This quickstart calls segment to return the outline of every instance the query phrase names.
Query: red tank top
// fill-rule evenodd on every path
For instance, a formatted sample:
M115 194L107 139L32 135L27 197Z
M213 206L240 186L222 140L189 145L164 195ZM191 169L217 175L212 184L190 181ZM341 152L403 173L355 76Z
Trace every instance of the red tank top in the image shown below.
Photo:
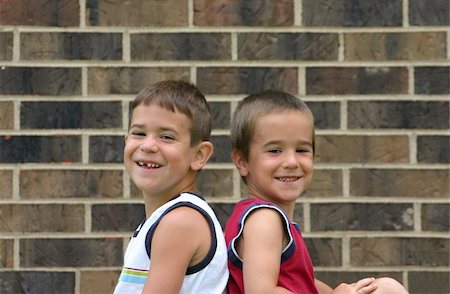
M280 272L277 285L295 293L308 294L317 294L318 292L314 283L314 271L308 250L305 244L298 225L290 221L284 211L275 204L255 198L250 198L237 203L227 223L225 230L225 237L228 250L228 266L230 273L230 278L228 284L228 290L230 294L244 293L242 265L242 260L238 255L234 243L242 233L246 218L254 210L260 208L268 208L273 209L279 212L284 222L285 229L288 234L289 240L288 244L281 254L280 265Z

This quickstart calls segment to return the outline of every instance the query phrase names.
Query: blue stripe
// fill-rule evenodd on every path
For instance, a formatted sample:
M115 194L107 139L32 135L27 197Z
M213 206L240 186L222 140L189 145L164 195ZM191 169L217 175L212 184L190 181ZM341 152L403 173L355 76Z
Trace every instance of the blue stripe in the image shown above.
M121 274L119 279L121 280L119 281L132 283L139 284L145 284L147 277L145 276L137 276L125 274Z

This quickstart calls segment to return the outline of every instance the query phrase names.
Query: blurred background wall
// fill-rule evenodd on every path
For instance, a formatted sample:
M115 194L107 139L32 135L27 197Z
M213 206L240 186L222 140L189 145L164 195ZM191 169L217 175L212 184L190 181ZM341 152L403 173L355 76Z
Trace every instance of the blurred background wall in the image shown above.
M213 112L213 141L216 147L214 156L200 176L198 187L213 206L223 223L245 189L230 160L229 131L230 116L238 101L247 94L270 88L281 89L297 95L306 101L316 117L317 150L312 188L298 201L296 220L301 224L319 278L334 286L341 281L349 282L368 275L389 275L399 280L413 293L449 293L450 257L449 211L450 207L449 169L450 15L448 0L239 0L0 0L0 293L111 293L116 282L130 233L144 216L141 197L125 172L122 163L123 136L127 130L129 103L140 89L158 80L179 79L194 83L205 93Z

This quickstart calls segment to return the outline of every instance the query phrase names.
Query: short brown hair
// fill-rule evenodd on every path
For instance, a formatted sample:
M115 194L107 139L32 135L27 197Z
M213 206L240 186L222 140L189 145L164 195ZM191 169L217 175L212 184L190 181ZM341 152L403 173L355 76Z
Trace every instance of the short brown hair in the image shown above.
M155 104L173 112L178 111L184 114L190 119L192 124L190 128L191 146L203 141L209 141L211 132L211 114L209 105L204 96L195 85L183 81L169 80L165 80L154 84L141 90L131 104L130 115L130 120L133 111L136 107L142 104L146 105Z
M314 118L312 113L308 106L301 100L295 96L285 92L273 90L269 90L260 93L249 95L240 101L234 113L231 125L231 134L232 148L241 152L245 160L247 160L249 155L249 147L254 135L256 121L261 115L274 112L288 110L297 110L309 116L314 124ZM313 128L313 136L312 141L313 152L315 146L314 131L314 127Z

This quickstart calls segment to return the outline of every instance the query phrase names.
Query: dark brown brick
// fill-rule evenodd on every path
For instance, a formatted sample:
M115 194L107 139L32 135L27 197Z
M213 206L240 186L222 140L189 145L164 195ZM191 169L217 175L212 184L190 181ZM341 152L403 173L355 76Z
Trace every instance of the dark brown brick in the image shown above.
M122 107L120 102L25 102L21 104L21 128L28 129L60 129L105 128L122 128Z
M448 267L450 262L449 255L450 250L449 243L449 239L439 238L353 238L350 242L350 257L352 266L410 266L410 265L435 267L437 266Z
M417 129L449 129L449 103L436 101L431 102L419 101L353 101L348 103L348 127L352 129L380 128Z
M344 94L348 95L355 94L406 94L408 89L408 72L406 68L398 67L367 67L363 68L353 67L320 67L318 68L306 68L306 90L307 94L312 95L316 94L323 95L340 95Z
M351 136L329 135L316 136L316 150L315 161L319 163L403 163L409 161L409 140L407 136Z
M449 170L442 169L431 170L433 169L350 169L350 194L353 196L389 196L412 197L441 198L448 199L450 195L450 187L448 184L449 175Z
M314 116L314 123L315 129L340 129L340 102L306 102L308 106L311 110Z
M417 158L418 162L425 163L450 163L450 136L417 136Z
M77 95L81 94L81 68L49 68L27 67L5 67L0 70L0 94L29 95L59 95L63 96L72 95Z
M131 34L131 59L140 61L147 60L231 60L231 35L224 33L154 33L150 34Z
M409 289L410 293L426 293L430 294L435 293L435 294L444 293L450 293L450 271L410 271L408 274L408 281Z
M78 0L46 0L42 1L14 0L4 0L0 6L0 25L16 25L39 26L59 26L63 27L72 26L79 26L79 17L80 9Z
M87 239L24 239L20 240L20 266L25 267L89 267L112 266L121 266L123 261L123 240L120 238L109 238L105 239L95 238Z
M75 272L30 271L13 271L9 272L0 272L0 293L12 293L16 294L35 293L58 294L62 293L67 294L71 294L75 293Z
M143 0L127 1L113 0L106 1L90 0L86 0L86 23L91 26L117 26L146 27L151 26L155 27L168 26L188 26L188 1L171 0L161 1L151 1Z
M12 239L0 239L0 268L12 268L14 265L14 256L13 252L14 248L14 240ZM1 273L0 275L0 286L1 284ZM1 290L1 285L0 288Z
M339 42L337 34L319 33L242 33L238 35L238 58L241 60L338 60L338 50Z
M0 104L0 129L13 129L14 127L14 105L12 101L1 101Z
M450 204L422 204L422 230L427 231L435 231L450 232Z
M39 163L50 162L48 163L63 162L68 163L81 161L81 138L78 136L11 136L5 137L0 137L0 163Z
M130 197L134 199L142 199L143 195L141 190L135 185L131 179L130 180Z
M99 204L92 206L92 230L97 232L98 231L134 231L137 227L145 218L145 210L143 204Z
M0 60L6 60L8 61L12 60L13 44L13 33L11 32L0 32ZM1 19L0 17L0 21L1 23ZM1 7L0 10L1 12Z
M379 61L386 60L443 60L447 59L446 44L446 34L443 32L422 32L400 33L369 33L351 33L345 34L345 58L350 61L363 60L375 60Z
M229 197L233 195L233 170L217 169L204 169L198 174L196 186L200 194L207 198L222 197Z
M350 0L336 0L332 2L325 0L302 0L303 24L307 26L330 26L353 27L389 27L402 25L402 0L382 0L378 1Z
M118 271L107 271L103 270L87 271L82 270L80 277L80 294L109 294L114 292L115 287L117 283L120 272Z
M227 222L235 206L235 203L209 203L211 207L215 213L223 229L225 229L226 222Z
M4 204L0 206L0 231L5 232L84 232L84 205L56 204Z
M13 177L13 173L12 171L4 170L0 170L0 199L3 199L12 198L12 193Z
M412 231L414 224L413 208L411 204L370 204L348 203L340 203L336 204L311 204L311 230L314 231Z
M89 162L96 163L123 163L124 136L91 136L89 139Z
M382 277L390 277L402 283L403 279L402 272L382 271L374 272L376 271L342 271L340 268L339 271L331 271L315 270L314 274L316 278L334 288L340 284L344 282L345 283L353 283L361 279L369 277L373 277L377 278ZM414 291L410 294L415 293Z
M450 67L414 67L414 79L415 93L420 94L450 94Z
M239 25L246 26L286 26L293 25L294 19L294 6L292 0L280 0L275 2L268 0L261 1L249 0L194 0L194 24L198 26L235 26Z
M122 60L122 34L116 33L21 33L21 59L26 60Z
M276 89L283 90L296 94L298 91L298 72L296 68L262 67L199 67L197 71L197 85L204 94L247 94L262 91L268 89Z
M341 196L343 192L342 189L342 172L339 170L327 170L315 169L313 179L311 185L307 190L301 197L316 197L337 196Z
M231 107L230 102L209 102L212 118L212 128L215 129L227 129L230 127L231 115Z
M84 198L88 197L93 198L117 198L122 197L123 190L122 175L122 171L106 170L21 170L20 175L20 194L22 198L27 199L64 198L75 198L79 197Z
M425 26L444 26L450 24L450 5L448 0L429 0L425 1L421 0L409 0L409 21L410 25Z
M212 136L211 139L212 144L213 142L214 148L214 152L209 161L209 162L214 163L230 163L231 161L231 141L229 136Z
M340 266L342 263L342 240L339 238L305 238L305 242L308 248L314 267L321 266Z
M97 68L88 68L88 91L90 95L121 94L137 94L142 88L147 87L156 82L161 80L172 79L189 81L190 77L190 70L186 67L175 67L163 68L159 67L151 68L125 67L101 67Z

